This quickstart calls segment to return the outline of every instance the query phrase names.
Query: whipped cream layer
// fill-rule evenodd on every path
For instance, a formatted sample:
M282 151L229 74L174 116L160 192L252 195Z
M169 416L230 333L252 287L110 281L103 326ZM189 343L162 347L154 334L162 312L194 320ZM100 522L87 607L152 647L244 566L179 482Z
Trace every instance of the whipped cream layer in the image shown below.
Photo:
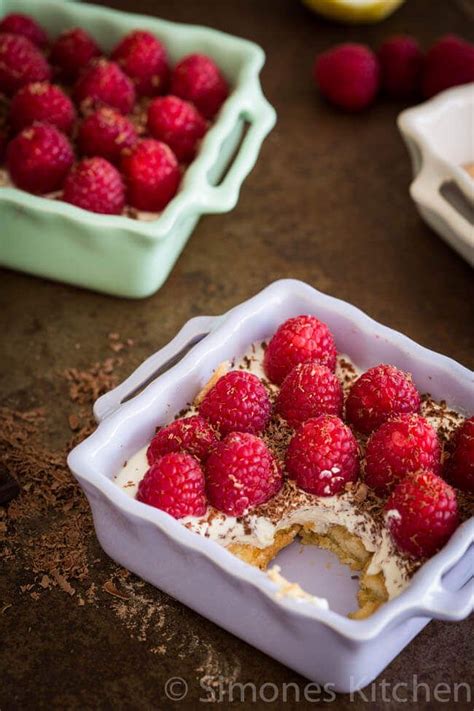
M185 517L180 521L189 529L226 547L233 544L246 544L260 548L271 546L277 533L294 525L299 525L320 534L325 534L331 526L339 525L359 538L368 552L373 554L367 573L373 575L383 572L389 598L395 597L406 587L413 572L420 565L405 557L396 549L386 526L382 502L361 482L347 485L343 493L333 496L318 496L304 492L292 481L287 479L279 493L268 502L239 517L229 516L209 506L204 517ZM252 345L240 360L219 366L205 391L228 369L242 369L252 372L263 380L273 400L278 392L278 387L268 382L263 371L264 342ZM438 432L442 440L446 439L463 418L443 403L437 403L427 396L423 399L421 414L426 417ZM135 497L139 482L147 470L146 446L129 459L115 477L115 482L128 496ZM280 417L274 415L263 437L281 464L293 431ZM346 391L361 372L346 355L338 355L336 373ZM195 414L197 409L191 405L184 416ZM359 438L359 445L364 448L366 438Z
M383 522L380 505L367 503L367 510L363 510L367 497L367 488L364 484L354 485L340 495L324 497L309 494L299 489L293 481L287 480L279 493L268 502L241 517L229 516L210 507L204 517L186 517L180 520L187 528L226 547L235 543L251 545L262 549L272 544L277 532L297 524L317 533L325 534L331 525L339 525L360 538L366 550L374 554L368 570L369 575L383 572L389 597L394 597L406 586L413 568L413 564L398 553ZM129 459L114 480L129 497L135 497L139 482L147 470L146 446Z

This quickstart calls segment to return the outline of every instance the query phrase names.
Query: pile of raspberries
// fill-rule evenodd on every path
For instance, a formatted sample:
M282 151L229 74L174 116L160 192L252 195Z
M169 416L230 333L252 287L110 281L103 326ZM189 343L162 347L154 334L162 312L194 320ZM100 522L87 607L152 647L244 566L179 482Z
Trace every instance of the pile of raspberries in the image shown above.
M280 388L273 402L265 382L246 370L232 370L218 379L199 404L197 414L180 418L158 430L147 450L149 469L139 484L137 499L179 518L204 515L209 504L228 515L241 517L279 492L287 476L304 491L323 497L342 494L348 485L362 477L384 506L387 527L399 549L408 556L419 559L431 556L447 541L459 523L456 488L474 493L474 417L464 420L444 449L434 428L420 413L421 398L410 375L392 365L382 364L372 367L355 380L345 399L341 383L335 373L337 351L334 338L328 327L314 316L301 315L283 322L265 349L264 368L267 379ZM283 418L293 434L281 463L264 440L271 417Z
M373 103L380 92L395 99L408 100L427 99L448 88L474 81L474 45L451 33L441 38L424 54L415 38L408 35L398 35L386 39L376 53L364 44L349 43L336 46L317 56L313 70L314 80L322 95L333 104L347 111L355 112L365 109Z
M156 213L162 211L178 190L183 171L194 158L204 135L229 93L228 83L212 59L202 54L190 54L171 69L165 47L156 37L144 30L136 30L123 37L108 57L84 29L72 27L51 42L42 27L31 17L20 14L9 14L0 21L0 161L5 163L11 181L19 188L35 194L56 197L83 209L104 214L122 214L126 205L134 210Z

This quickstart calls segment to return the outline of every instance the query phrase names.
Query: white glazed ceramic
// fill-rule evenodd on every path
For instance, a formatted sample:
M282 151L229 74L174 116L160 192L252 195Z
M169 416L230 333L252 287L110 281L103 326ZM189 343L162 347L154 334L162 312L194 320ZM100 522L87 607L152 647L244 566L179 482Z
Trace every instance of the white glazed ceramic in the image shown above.
M398 333L375 322L355 307L319 292L302 282L282 279L220 317L193 318L169 344L146 361L123 384L97 401L94 411L100 424L95 432L72 451L67 462L89 499L97 535L104 550L116 561L211 620L315 682L332 684L335 690L345 692L368 685L431 618L460 621L473 610L473 590L474 518L464 523L455 533L448 544L417 572L408 588L397 598L382 606L372 617L362 621L352 620L332 610L322 610L309 602L276 597L276 587L263 572L239 560L216 543L191 532L167 514L128 497L112 480L122 463L151 439L157 425L166 423L195 396L221 361L243 354L250 343L269 337L284 320L301 313L313 313L326 322L334 333L339 351L348 353L363 370L380 362L389 362L411 372L419 389L443 399L464 413L474 412L474 373L450 359L426 349ZM166 371L133 398L120 404L173 356L207 332L206 336L172 368ZM335 575L332 583L337 599L341 578Z
M428 101L402 112L398 119L398 125L411 156L414 178L410 188L410 193L423 219L472 265L474 265L474 181L461 166L474 161L474 82L445 91ZM441 186L454 180L468 202L466 214L461 214L440 192Z

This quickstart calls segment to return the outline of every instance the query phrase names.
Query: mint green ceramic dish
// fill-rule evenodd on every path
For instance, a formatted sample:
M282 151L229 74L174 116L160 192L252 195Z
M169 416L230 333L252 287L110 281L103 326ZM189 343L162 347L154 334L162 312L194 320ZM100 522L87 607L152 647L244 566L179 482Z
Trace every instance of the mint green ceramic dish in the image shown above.
M242 183L255 164L263 140L275 123L275 111L262 95L259 76L265 58L262 49L251 42L204 27L176 23L63 0L0 0L0 17L10 12L24 12L36 18L53 37L68 27L80 25L93 35L106 52L124 35L134 28L146 28L166 44L172 64L190 52L204 52L214 58L232 85L233 91L221 110L215 123L204 139L198 156L185 173L179 192L155 221L147 222L120 216L98 215L58 201L37 197L11 187L0 187L0 265L118 296L138 298L150 295L163 284L201 215L229 211L236 205Z

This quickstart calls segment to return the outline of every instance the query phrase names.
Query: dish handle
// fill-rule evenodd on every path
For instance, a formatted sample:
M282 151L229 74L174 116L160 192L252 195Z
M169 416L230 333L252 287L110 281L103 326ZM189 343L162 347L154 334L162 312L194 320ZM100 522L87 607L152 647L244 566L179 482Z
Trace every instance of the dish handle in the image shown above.
M168 344L145 360L134 372L115 388L97 399L93 408L94 417L98 423L118 409L121 404L131 399L159 376L180 361L191 349L214 329L221 320L221 316L201 316L189 320Z
M473 612L474 604L474 518L470 522L466 522L464 534L464 550L455 562L448 556L437 569L436 575L430 578L430 583L425 591L419 604L419 612L425 616L436 619L448 621L459 621L465 619ZM458 590L448 590L443 579L456 565L466 566L470 579Z
M276 114L273 108L265 98L258 84L250 93L247 89L243 96L238 118L248 122L249 127L225 176L220 184L214 185L207 181L201 186L195 197L187 207L187 213L193 213L197 210L206 213L220 213L232 210L238 202L241 185L255 165L262 142L275 124Z
M423 150L422 162L423 161L421 169L410 187L410 193L414 201L437 214L451 232L459 236L468 248L470 256L469 261L474 264L474 229L472 223L457 210L439 193L444 182L452 180L452 175L446 171L443 162Z

